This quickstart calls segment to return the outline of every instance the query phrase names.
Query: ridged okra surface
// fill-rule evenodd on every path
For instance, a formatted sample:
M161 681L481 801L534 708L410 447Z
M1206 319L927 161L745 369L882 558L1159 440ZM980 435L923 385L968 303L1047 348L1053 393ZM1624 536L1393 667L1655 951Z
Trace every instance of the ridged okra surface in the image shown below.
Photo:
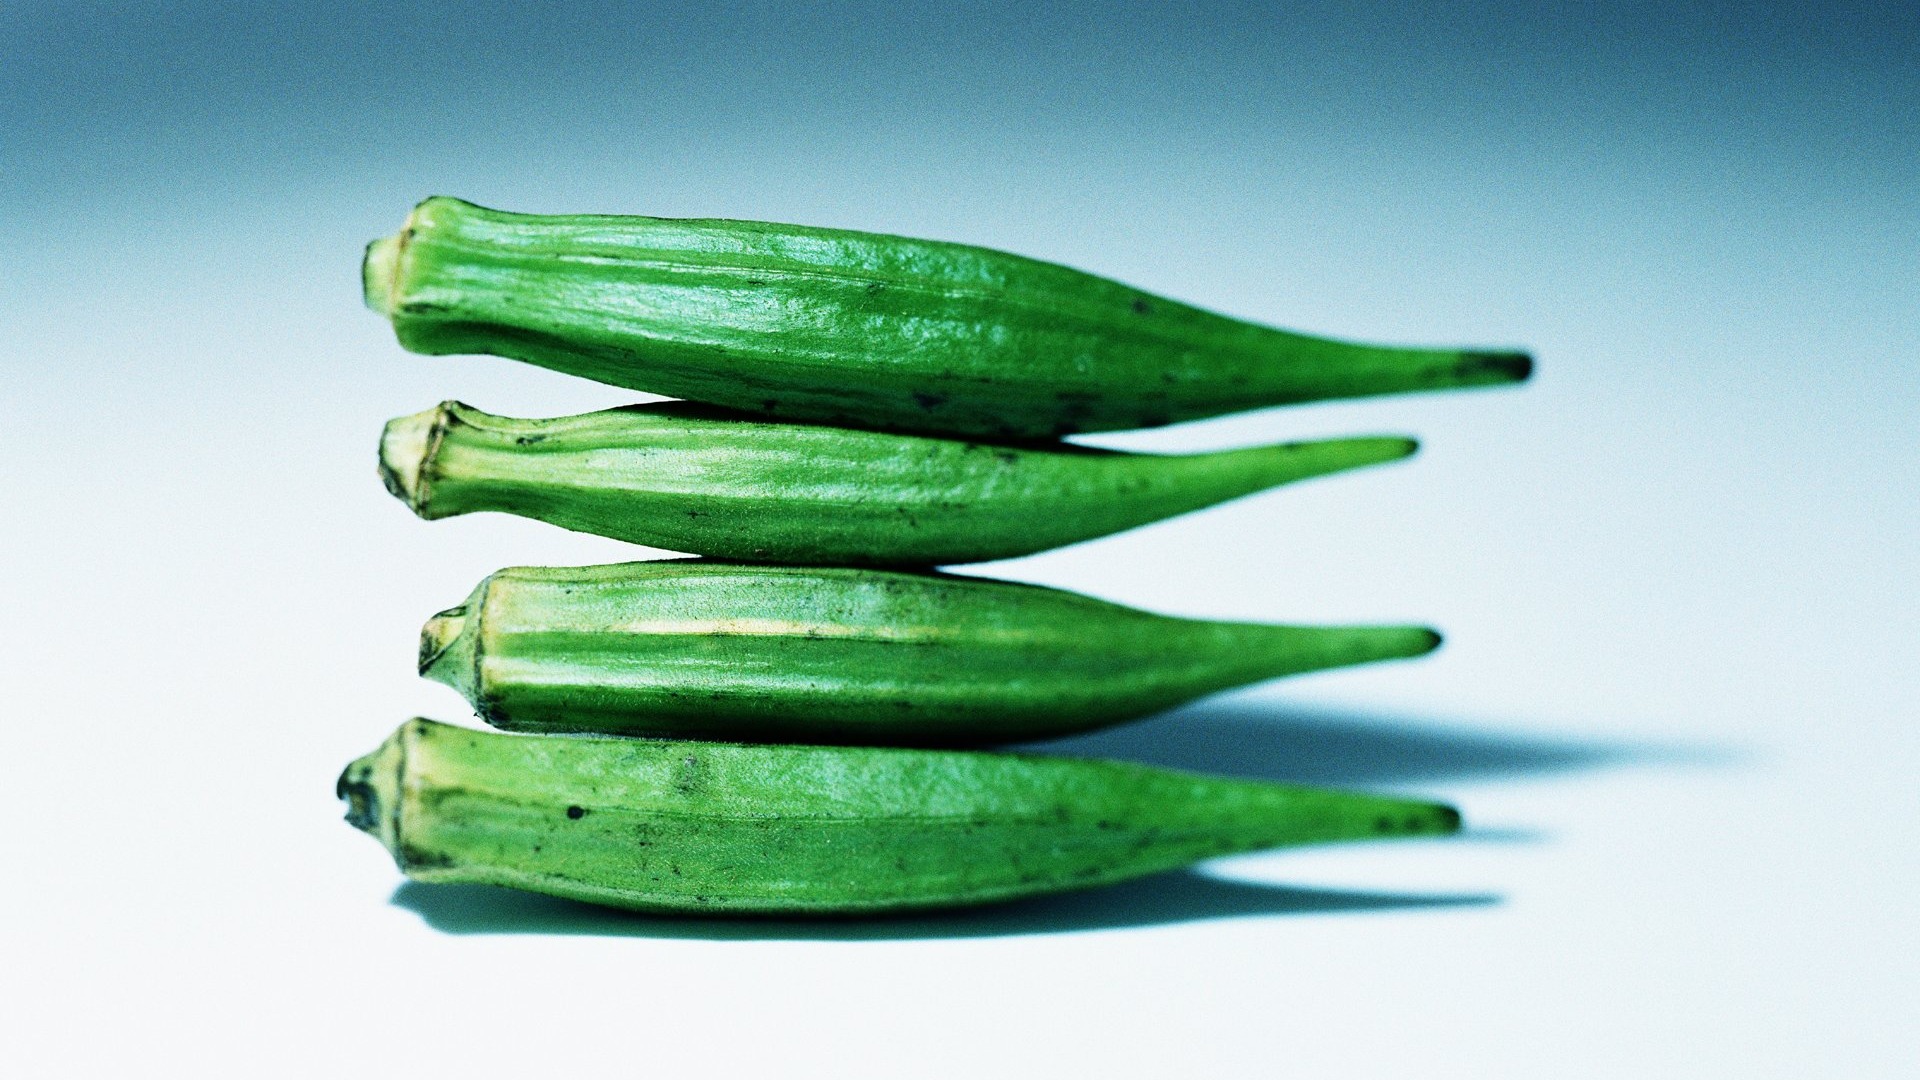
M1532 361L1519 351L1374 346L1314 337L1226 317L1056 264L965 245L849 231L744 221L515 214L438 196L418 205L399 233L370 244L362 270L366 301L390 320L403 347L427 354L482 353L510 357L606 383L783 418L996 439L1033 440L1069 433L1148 427L1262 407L1327 399L1507 383L1527 378Z
M391 491L424 519L482 511L509 512L585 532L676 551L763 563L832 565L931 566L1011 558L1110 534L1296 480L1400 458L1414 452L1414 440L1400 437L1355 438L1178 456L1122 453L1067 446L1012 446L803 424L766 422L688 403L640 406L552 419L515 419L450 402L388 424L381 442L381 473Z
M351 822L382 840L406 875L427 882L500 885L654 913L852 914L982 903L1125 880L1220 855L1286 845L1450 833L1458 829L1459 814L1443 805L1180 773L1120 763L988 753L501 735L413 719L376 751L348 766L337 785Z
M489 576L463 604L434 616L422 633L420 671L463 692L487 722L506 729L794 742L965 745L1046 738L1144 716L1219 690L1304 671L1424 654L1439 644L1438 634L1418 626L1309 627L1193 620L1157 615L1059 590L952 575L843 568L768 567L688 560L558 568L514 567Z

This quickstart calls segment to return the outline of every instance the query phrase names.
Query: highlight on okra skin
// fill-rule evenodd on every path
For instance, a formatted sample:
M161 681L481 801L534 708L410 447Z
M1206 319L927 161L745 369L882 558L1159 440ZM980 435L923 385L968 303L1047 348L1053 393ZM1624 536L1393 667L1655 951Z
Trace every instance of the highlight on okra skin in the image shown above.
M1060 590L952 575L845 568L772 567L686 560L579 567L519 567L499 571L481 583L464 603L434 616L422 631L419 672L461 691L485 721L501 729L765 741L919 745L976 745L1053 737L1142 717L1217 691L1285 675L1428 653L1440 635L1421 626L1293 626L1183 619L1154 614Z
M379 749L347 766L336 787L351 823L377 837L409 877L426 882L499 885L651 913L852 914L985 903L1122 881L1227 854L1300 844L1447 834L1459 829L1459 813L1446 805L1183 773L1115 762L994 753L503 735L415 719L401 726Z
M1531 359L1518 351L1377 346L1315 337L1230 318L1056 264L965 245L858 232L756 222L597 215L541 216L491 210L438 196L419 203L399 233L370 244L362 267L366 303L390 319L403 347L426 354L484 353L514 358L605 383L777 417L855 426L1015 440L1160 425L1289 403L1517 382L1529 377Z
M1403 458L1417 446L1406 437L1351 438L1188 455L1121 453L1058 444L1024 447L762 420L683 402L534 420L494 416L455 401L387 424L380 445L381 473L390 491L425 519L482 511L505 511L572 529L675 551L762 563L926 567L1018 557L1128 529L1293 481Z

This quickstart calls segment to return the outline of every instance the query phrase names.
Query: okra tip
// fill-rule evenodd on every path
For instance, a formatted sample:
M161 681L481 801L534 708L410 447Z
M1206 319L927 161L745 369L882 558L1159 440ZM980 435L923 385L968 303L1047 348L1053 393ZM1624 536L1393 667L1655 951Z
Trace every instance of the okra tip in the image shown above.
M1411 629L1408 638L1408 657L1416 657L1430 653L1438 649L1444 641L1444 636L1437 630L1430 627L1416 627Z
M1467 350L1462 353L1459 371L1463 383L1515 383L1527 381L1532 373L1534 364L1530 353L1514 350Z
M1343 438L1316 442L1285 444L1310 460L1318 459L1315 466L1331 472L1400 460L1417 454L1420 447L1418 440L1410 436L1384 435Z
M383 429L379 447L379 470L381 478L388 491L417 513L423 513L428 496L427 485L423 483L427 463L435 447L449 409L458 403L445 402L435 408L389 421Z
M1422 626L1382 626L1356 628L1353 643L1358 650L1352 662L1414 658L1426 655L1438 649L1444 640L1440 632L1430 627Z

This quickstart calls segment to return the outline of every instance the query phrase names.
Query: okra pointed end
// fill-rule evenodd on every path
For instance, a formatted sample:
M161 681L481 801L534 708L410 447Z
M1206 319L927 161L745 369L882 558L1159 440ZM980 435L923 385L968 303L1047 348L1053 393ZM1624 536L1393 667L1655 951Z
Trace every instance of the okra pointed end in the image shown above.
M424 517L430 492L426 479L428 462L436 449L450 409L458 403L447 402L427 411L389 421L383 430L379 450L379 469L381 478L388 491L405 503L416 513Z
M1272 661L1270 675L1294 674L1382 661L1419 657L1435 650L1442 643L1442 636L1435 630L1424 626L1389 625L1382 626L1274 627L1267 632Z
M1387 833L1397 831L1409 835L1450 835L1458 833L1462 827L1462 816L1458 810L1450 805L1435 803L1415 804L1415 809L1390 826L1384 827L1376 820L1376 832Z
M1333 820L1340 822L1331 826L1330 839L1387 839L1458 834L1462 826L1462 814L1453 806L1442 803L1346 794L1345 814Z
M1355 437L1303 443L1282 444L1296 458L1302 478L1327 474L1405 459L1419 450L1419 440L1409 436L1392 435Z
M1426 655L1438 649L1444 641L1443 635L1430 627L1409 626L1405 627L1382 628L1376 641L1381 650L1378 659L1409 659Z
M1462 353L1457 372L1462 385L1486 385L1523 382L1530 378L1534 367L1532 357L1527 352L1507 350L1469 350Z
M1418 453L1420 442L1412 436L1396 436L1357 437L1348 441L1357 453L1366 456L1370 463L1386 462L1404 459Z

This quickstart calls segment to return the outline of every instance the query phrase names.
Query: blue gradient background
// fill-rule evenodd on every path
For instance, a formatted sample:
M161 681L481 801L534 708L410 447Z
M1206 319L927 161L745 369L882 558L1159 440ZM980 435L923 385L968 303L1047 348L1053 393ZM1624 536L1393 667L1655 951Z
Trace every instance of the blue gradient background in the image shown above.
M1901 1076L1912 1063L1920 962L1914 931L1920 519L1920 16L1911 5L1493 4L1421 12L1384 4L955 4L446 6L0 3L0 213L5 591L0 667L9 695L6 1041L20 1075L89 1075L166 1061L220 1076L400 1068L846 1076L1332 1072L1358 1076ZM1422 437L1414 462L1266 495L1123 536L989 569L1179 614L1293 621L1432 620L1450 639L1429 661L1287 680L1067 747L1167 764L1453 798L1477 829L1456 842L1252 857L1107 893L970 917L858 926L657 923L491 893L403 888L377 850L338 824L331 775L411 712L462 718L462 704L409 670L417 624L500 564L619 560L634 549L503 518L414 522L373 480L378 425L446 397L525 416L605 407L632 396L491 358L413 358L358 301L358 251L431 192L517 209L763 218L965 240L1065 262L1238 315L1346 337L1531 347L1541 368L1525 389L1279 410L1097 441L1166 450L1382 430Z

